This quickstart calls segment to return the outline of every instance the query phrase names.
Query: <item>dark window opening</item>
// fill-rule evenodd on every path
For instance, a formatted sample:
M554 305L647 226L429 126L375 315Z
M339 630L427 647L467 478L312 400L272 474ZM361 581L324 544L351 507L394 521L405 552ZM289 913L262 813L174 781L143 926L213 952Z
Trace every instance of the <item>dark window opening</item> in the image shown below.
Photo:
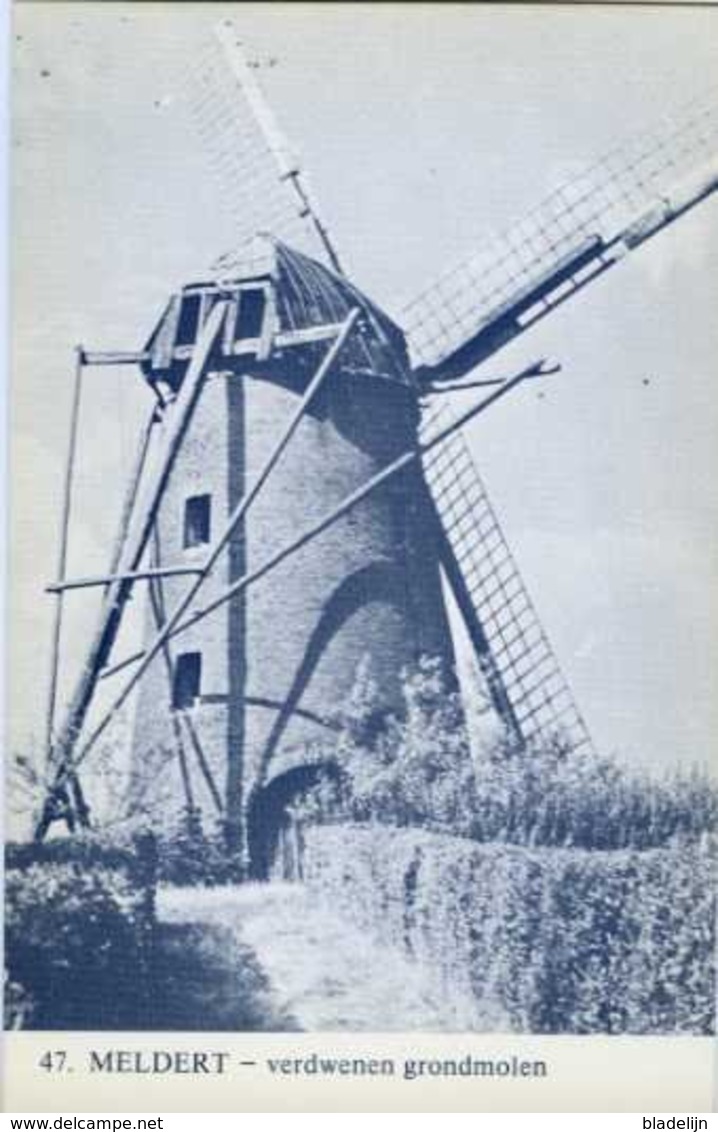
M201 307L201 295L182 296L176 339L176 346L190 345L194 344L198 333Z
M211 498L208 493L187 498L185 502L183 544L185 548L189 548L209 543L210 537Z
M266 305L266 296L263 289L252 289L239 291L239 301L236 325L236 336L238 340L257 338L261 336Z
M183 709L191 707L198 699L200 695L201 669L201 654L197 652L182 653L177 657L174 668L172 696L172 706L176 709Z

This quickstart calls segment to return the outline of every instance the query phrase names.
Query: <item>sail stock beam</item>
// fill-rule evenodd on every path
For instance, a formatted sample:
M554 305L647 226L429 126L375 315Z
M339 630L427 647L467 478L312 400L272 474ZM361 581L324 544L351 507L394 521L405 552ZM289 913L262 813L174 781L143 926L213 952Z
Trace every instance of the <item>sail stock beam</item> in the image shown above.
M518 289L511 299L501 302L486 315L473 335L456 350L435 366L419 366L415 373L420 386L435 385L440 389L442 383L463 376L487 359L540 318L547 314L584 286L610 265L605 246L599 236L584 242L572 252L559 258L557 263L537 276L534 281Z
M256 120L276 164L279 181L288 185L295 197L295 207L299 218L310 224L331 266L338 274L342 274L342 269L335 249L330 239L328 231L320 219L296 156L291 152L272 111L244 56L236 30L230 20L224 20L215 26L215 36L223 51L231 72Z
M482 624L478 616L460 564L435 502L434 504L437 525L441 565L452 592L472 644L479 668L485 680L489 698L498 715L503 722L513 743L518 746L524 746L524 737L520 723L509 696Z

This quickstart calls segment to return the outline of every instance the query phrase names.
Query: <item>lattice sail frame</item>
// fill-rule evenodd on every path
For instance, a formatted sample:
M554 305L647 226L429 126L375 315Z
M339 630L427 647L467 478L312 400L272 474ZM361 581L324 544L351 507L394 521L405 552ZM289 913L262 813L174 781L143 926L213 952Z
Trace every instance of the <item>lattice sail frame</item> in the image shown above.
M696 102L664 120L662 126L619 147L550 196L524 220L445 273L404 308L401 316L414 366L438 379L466 372L516 334L525 329L691 205L718 184L718 98ZM524 741L545 741L559 735L573 748L591 748L589 733L524 584L463 436L455 435L428 455L424 469L442 522ZM338 266L305 178L271 114L229 22L200 54L191 77L191 110L213 167L236 220L240 242L267 229L331 267ZM428 439L452 417L448 407L435 402L422 421L422 438ZM456 360L467 345L483 335L486 348ZM232 254L220 266L231 272Z
M571 750L593 751L590 734L520 574L463 435L459 431L424 456L424 471L441 521L465 581L477 617L488 643L491 660L499 675L510 704L520 736L528 746L559 741ZM424 414L421 427L422 439L427 441L452 422L452 411L437 397Z
M718 90L713 91L664 119L660 126L615 148L597 163L554 192L519 223L492 238L478 251L450 268L406 305L398 318L406 332L413 365L417 367L439 367L511 312L515 324L501 328L507 339L527 327L598 274L716 188L718 184ZM500 334L482 354L472 355L456 372L469 369L502 344Z
M198 133L209 164L236 232L235 247L239 249L259 233L269 233L337 271L338 260L321 221L309 180L279 127L248 62L231 19L217 25L192 60L184 81L182 97ZM231 274L234 253L230 251L214 266Z

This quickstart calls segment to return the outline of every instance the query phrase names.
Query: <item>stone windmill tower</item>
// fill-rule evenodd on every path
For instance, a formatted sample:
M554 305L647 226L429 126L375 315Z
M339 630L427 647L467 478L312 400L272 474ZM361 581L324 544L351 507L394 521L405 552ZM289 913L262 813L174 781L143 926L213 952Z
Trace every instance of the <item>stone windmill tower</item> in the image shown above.
M254 846L270 810L310 783L314 769L312 746L335 735L335 714L351 693L359 664L367 657L386 709L398 707L400 671L424 653L452 660L452 647L441 590L439 537L433 503L416 461L351 508L318 537L182 635L170 659L157 655L140 686L135 731L136 750L184 742L195 763L179 795L191 805L223 816L238 837L248 821ZM180 386L188 363L177 352L192 346L215 295L230 294L218 367L207 380L159 507L153 538L157 567L201 566L221 526L261 470L341 326L353 321L329 374L308 404L266 484L233 532L202 593L208 601L257 568L308 525L333 512L350 495L417 442L419 419L417 395L400 329L341 276L270 237L258 237L232 267L232 279L185 289L168 311L149 344L148 381ZM150 639L182 597L187 580L180 576L152 580ZM157 712L157 704L172 704L174 711Z
M98 630L62 728L49 730L53 777L38 836L56 819L87 820L78 768L132 690L138 689L133 759L161 744L174 749L177 805L217 815L227 830L230 849L245 853L255 874L266 872L287 803L313 780L317 739L325 740L366 656L387 711L398 706L400 669L425 652L454 661L443 588L449 587L464 623L488 702L516 743L560 733L572 748L590 744L586 728L515 565L460 431L462 423L546 368L541 362L510 379L465 380L477 366L718 187L716 108L696 108L649 139L639 139L552 197L518 228L446 273L407 308L401 329L346 277L295 158L290 154L247 66L231 25L221 26L211 52L198 66L192 109L213 160L230 188L246 240L203 278L174 294L144 349L130 356L82 353L79 365L136 361L155 396L110 571ZM138 655L110 665L111 652L128 597L139 581L148 583L150 608L145 647ZM100 678L129 673L109 710L87 736L85 722ZM444 392L484 385L482 400L456 420L446 408ZM66 583L61 558L57 613Z

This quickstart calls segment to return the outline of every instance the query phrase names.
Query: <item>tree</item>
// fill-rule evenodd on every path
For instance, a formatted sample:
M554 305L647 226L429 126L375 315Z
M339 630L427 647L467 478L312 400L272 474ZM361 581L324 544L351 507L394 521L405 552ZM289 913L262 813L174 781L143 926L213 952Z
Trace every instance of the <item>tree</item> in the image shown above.
M393 715L380 707L377 689L366 660L360 665L352 694L340 718L340 734L332 749L322 749L321 758L336 765L339 772L335 778L325 777L308 795L297 812L306 819L333 820L342 817L358 821L375 820L392 824L427 826L467 833L472 811L473 777L464 717L458 692L450 688L442 660L422 656L415 668L402 670L403 711Z
M383 707L366 661L360 666L352 694L340 720L338 741L316 753L318 760L336 767L334 775L327 774L294 810L305 821L376 821L386 824L427 828L470 837L476 841L603 850L655 848L682 840L693 842L713 832L718 824L718 789L706 774L694 768L657 775L587 749L572 749L566 737L557 732L521 746L504 731L490 738L472 761L462 703L439 659L423 657L414 669L402 671L402 712L391 715Z

